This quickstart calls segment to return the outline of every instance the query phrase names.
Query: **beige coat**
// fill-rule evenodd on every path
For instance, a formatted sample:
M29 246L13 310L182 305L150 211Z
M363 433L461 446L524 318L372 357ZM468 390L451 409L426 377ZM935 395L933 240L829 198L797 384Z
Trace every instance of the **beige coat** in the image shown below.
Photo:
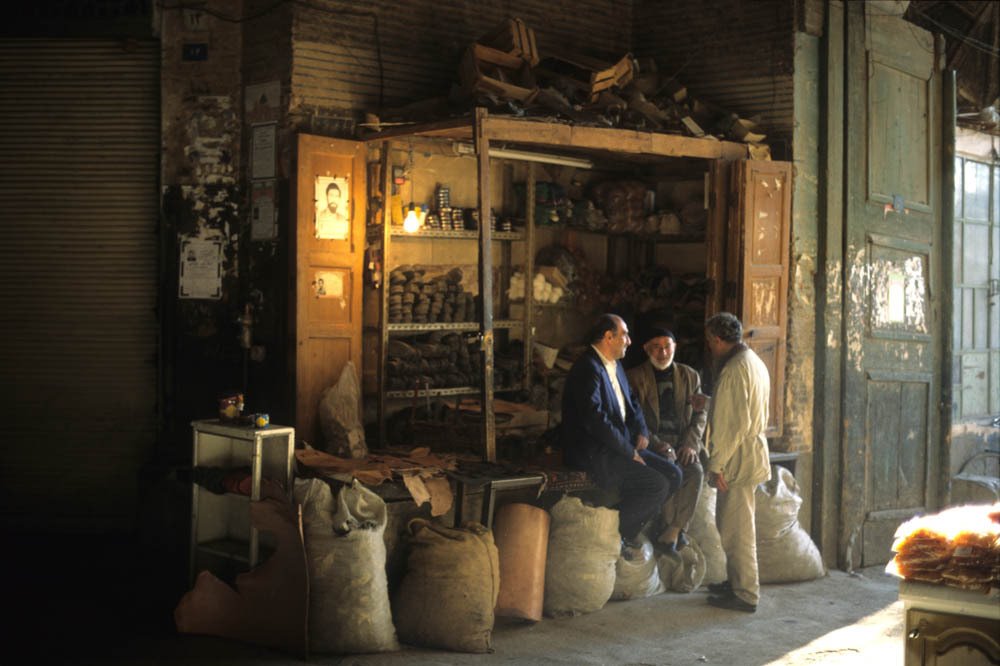
M682 432L676 447L690 446L700 453L704 450L703 441L707 418L706 411L695 412L688 401L691 395L701 392L700 376L693 368L674 362L674 387L675 413L679 415L682 425ZM654 434L658 432L660 423L660 401L652 364L648 360L627 372L627 377L632 390L641 405L646 423L650 433Z
M757 484L770 479L770 467L767 441L764 433L768 424L770 386L768 370L758 356L749 348L729 359L718 378L709 410L710 433L709 453L711 457L707 469L709 473L722 473L728 485L739 484Z

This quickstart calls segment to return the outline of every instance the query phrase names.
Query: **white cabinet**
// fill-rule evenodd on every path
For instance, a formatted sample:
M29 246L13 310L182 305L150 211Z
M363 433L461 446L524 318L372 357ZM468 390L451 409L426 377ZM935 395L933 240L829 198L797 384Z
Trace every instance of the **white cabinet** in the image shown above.
M250 523L250 503L266 497L281 497L291 501L293 485L293 460L295 444L295 428L272 425L263 428L226 424L216 420L192 421L193 435L192 459L194 478L203 482L192 482L190 574L192 581L199 571L208 570L223 577L251 569L259 563L270 544L268 535L259 533Z

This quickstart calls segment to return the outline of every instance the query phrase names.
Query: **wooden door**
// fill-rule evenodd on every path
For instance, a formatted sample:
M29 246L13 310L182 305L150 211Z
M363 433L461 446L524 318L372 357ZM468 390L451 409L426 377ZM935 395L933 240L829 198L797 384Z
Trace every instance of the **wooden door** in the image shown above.
M742 161L733 164L732 199L737 204L732 210L729 243L729 274L739 277L728 289L732 296L728 304L744 325L744 340L757 354L768 368L770 376L770 399L767 437L779 437L783 431L784 376L787 335L787 302L790 253L791 199L791 163L767 161Z
M348 361L352 361L359 380L361 376L362 280L366 203L364 143L306 135L299 135L297 148L293 248L293 294L295 419L299 438L319 447L323 444L317 409L323 391L336 382Z
M941 80L934 37L896 16L871 9L871 3L847 3L847 91L846 110L844 287L842 476L839 544L842 564L849 568L888 561L894 532L903 519L937 507L941 465L939 424L941 339L940 307L941 161Z

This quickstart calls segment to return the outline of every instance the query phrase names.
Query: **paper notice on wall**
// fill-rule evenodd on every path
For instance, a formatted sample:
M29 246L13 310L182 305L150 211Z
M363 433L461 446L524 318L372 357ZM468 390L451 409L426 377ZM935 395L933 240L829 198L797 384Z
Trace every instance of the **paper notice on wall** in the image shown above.
M275 213L275 202L274 197L275 187L273 179L253 183L252 192L251 221L251 239L255 241L272 240L277 237L277 229Z
M252 130L251 171L251 179L267 179L275 177L276 146L276 124L270 122L269 124L255 125Z
M341 308L346 308L346 304L344 281L344 277L342 272L330 271L317 271L313 283L314 293L317 298L328 298L337 300Z
M222 269L221 260L222 241L218 240L186 239L181 242L179 274L179 297L187 299L209 299L218 300L221 296Z

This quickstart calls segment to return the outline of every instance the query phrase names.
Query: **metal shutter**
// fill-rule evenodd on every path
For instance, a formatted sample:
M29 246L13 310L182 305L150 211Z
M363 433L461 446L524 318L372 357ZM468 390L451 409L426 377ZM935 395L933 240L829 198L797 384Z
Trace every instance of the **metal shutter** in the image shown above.
M4 336L0 346L0 410L4 423L0 455L0 520L4 527L40 531L87 531L128 530L135 526L138 469L149 455L156 436L157 338L157 246L159 147L159 45L152 41L96 39L0 39L0 320Z

